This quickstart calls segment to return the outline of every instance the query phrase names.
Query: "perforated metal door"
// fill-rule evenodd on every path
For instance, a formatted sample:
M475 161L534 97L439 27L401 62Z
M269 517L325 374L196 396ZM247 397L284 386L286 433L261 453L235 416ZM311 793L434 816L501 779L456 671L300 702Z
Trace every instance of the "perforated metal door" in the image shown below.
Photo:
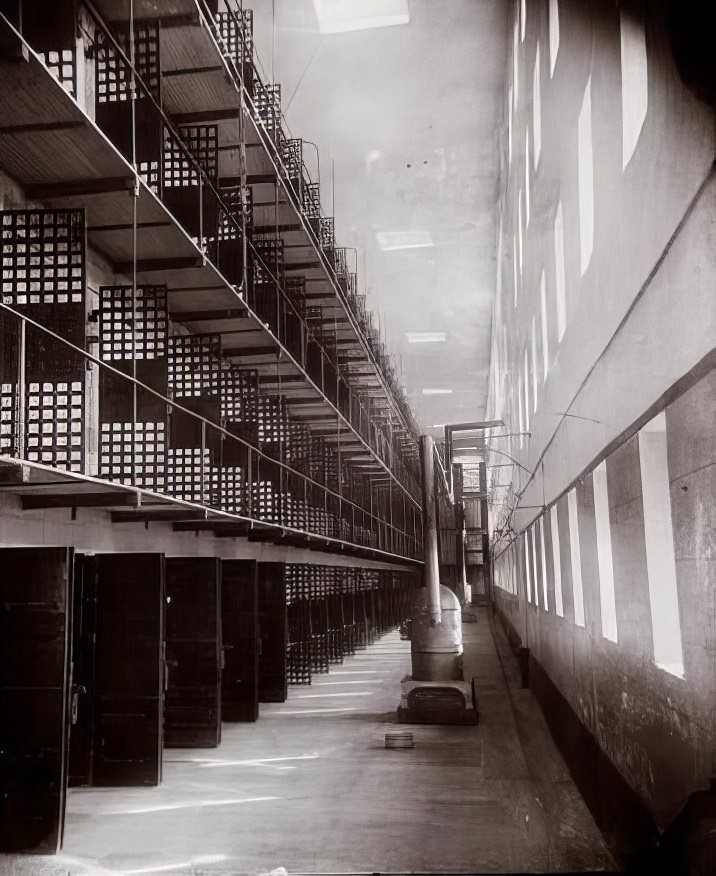
M38 853L53 853L60 849L64 824L69 728L70 649L71 623L69 608L72 600L72 548L5 548L0 550L0 742L0 851L30 851Z

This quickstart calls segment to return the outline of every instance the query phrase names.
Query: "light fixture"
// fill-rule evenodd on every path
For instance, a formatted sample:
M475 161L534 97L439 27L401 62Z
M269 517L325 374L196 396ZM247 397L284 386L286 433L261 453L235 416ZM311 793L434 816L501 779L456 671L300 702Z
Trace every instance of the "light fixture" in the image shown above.
M428 231L386 231L382 232L376 232L376 238L382 251L391 251L404 249L425 248L432 247L433 243L432 234Z
M422 395L435 395L452 394L454 390L447 388L422 388Z
M329 34L389 26L408 24L410 20L407 0L314 0L314 6L321 34Z
M405 332L409 344L426 343L431 343L446 342L446 334L443 332Z

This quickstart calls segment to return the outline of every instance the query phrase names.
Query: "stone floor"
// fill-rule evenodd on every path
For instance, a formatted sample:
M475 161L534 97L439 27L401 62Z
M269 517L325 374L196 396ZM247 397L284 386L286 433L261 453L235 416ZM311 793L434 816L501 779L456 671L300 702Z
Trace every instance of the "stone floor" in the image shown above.
M64 851L54 858L29 858L0 861L0 873L29 874L259 873L285 868L289 874L367 872L503 873L615 869L614 863L552 742L532 693L520 689L516 664L500 635L493 637L485 610L479 610L477 623L464 625L465 677L476 679L481 721L476 727L415 726L413 750L385 750L383 735L394 724L401 679L410 669L409 645L392 632L306 687L291 688L287 703L262 705L259 723L225 725L220 749L165 750L163 785L152 789L97 789L69 791Z

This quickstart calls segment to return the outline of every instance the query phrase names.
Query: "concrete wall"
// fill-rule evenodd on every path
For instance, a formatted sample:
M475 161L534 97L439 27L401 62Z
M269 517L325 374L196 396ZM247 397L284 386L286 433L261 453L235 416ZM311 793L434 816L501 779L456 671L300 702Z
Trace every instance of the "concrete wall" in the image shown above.
M716 584L714 549L716 482L714 342L716 335L714 112L684 84L674 63L668 29L659 4L651 4L645 19L638 4L552 2L514 3L505 113L498 292L493 326L490 417L504 418L507 432L528 432L521 438L492 439L491 521L495 551L496 604L517 643L529 648L546 686L552 686L656 825L666 826L691 792L705 787L716 770L715 680ZM506 452L522 466L504 467Z

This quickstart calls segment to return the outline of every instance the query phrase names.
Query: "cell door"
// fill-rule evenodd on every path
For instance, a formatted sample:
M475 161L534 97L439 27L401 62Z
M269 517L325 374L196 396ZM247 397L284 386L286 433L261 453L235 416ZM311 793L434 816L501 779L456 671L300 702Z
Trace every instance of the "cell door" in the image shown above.
M223 560L222 565L222 635L224 654L224 666L222 684L222 714L225 721L254 721L258 719L259 661L258 618L258 564L252 560Z
M0 548L0 851L54 853L61 847L64 822L67 775L68 728L68 705L70 681L71 613L73 561L72 548Z
M287 635L286 585L284 575L284 565L280 563L260 563L258 569L258 592L260 645L259 658L259 702L284 702L287 695L287 667L286 663Z
M168 747L215 747L219 745L221 734L221 632L220 609L220 562L216 557L166 558L166 648L167 682L164 733L164 744Z
M97 607L93 781L94 786L131 785L155 785L160 783L163 724L164 660L164 556L160 553L97 554L93 559L96 579Z
M97 622L97 597L94 558L79 553L74 556L74 579L72 613L72 681L70 696L70 734L68 783L70 787L92 785L93 749L95 706L94 696L95 680L95 658Z

